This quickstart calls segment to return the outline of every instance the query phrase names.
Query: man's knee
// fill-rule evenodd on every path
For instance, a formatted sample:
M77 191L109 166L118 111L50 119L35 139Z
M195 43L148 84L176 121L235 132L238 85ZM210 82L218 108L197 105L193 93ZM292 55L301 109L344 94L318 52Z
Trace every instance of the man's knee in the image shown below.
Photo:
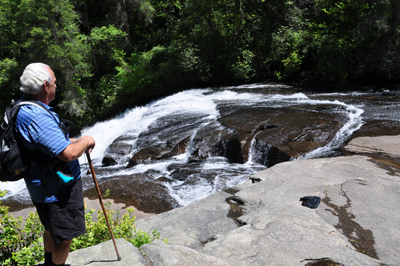
M72 240L65 240L61 242L53 245L53 253L59 251L57 252L62 252L68 250L69 253L70 246L72 242Z

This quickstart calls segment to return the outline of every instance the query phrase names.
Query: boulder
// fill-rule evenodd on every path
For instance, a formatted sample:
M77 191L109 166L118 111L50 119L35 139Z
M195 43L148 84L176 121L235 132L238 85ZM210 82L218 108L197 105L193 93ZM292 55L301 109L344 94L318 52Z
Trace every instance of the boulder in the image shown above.
M113 142L109 147L109 152L113 154L120 155L128 155L132 150L132 145L130 142L129 143L125 137L120 137L113 141Z
M247 133L252 132L255 136L249 135L257 140L261 141L278 149L283 153L288 155L294 158L306 153L318 147L323 146L330 142L345 122L346 118L338 116L334 113L324 112L309 112L307 106L297 108L294 110L289 107L285 108L271 108L255 106L257 107L241 107L237 110L221 116L218 120L224 127L236 130L243 133ZM329 109L329 106L324 106L320 108Z
M133 167L138 164L150 162L154 160L168 159L169 158L180 154L185 153L188 144L191 138L186 138L178 142L173 148L165 147L164 145L154 146L140 150L134 154L132 158L129 161L127 168Z
M114 165L118 164L118 160L124 159L123 158L127 155L129 155L132 151L133 146L132 143L134 142L135 136L131 134L133 133L128 132L114 140L109 146L106 152L106 156L103 158L102 162L104 166L107 166Z
M232 140L237 139L238 135L236 131L224 128L219 122L214 122L206 125L197 131L192 141L192 145L193 149L199 158L205 158L210 155L217 156L225 156L232 158L240 156L241 155L231 153L229 154L226 153L227 143L232 142ZM236 148L236 152L241 153L241 151Z
M278 163L288 161L292 158L290 156L281 150L261 140L256 139L255 144L255 155L253 155L253 161L260 164L270 167Z
M102 163L105 166L117 165L118 163L115 158L114 159L111 155L107 155L103 158Z
M66 265L75 266L91 265L92 266L102 266L107 265L114 266L147 266L149 265L140 250L127 241L123 239L116 239L116 245L121 259L119 262L112 240L107 241L103 243L90 247L83 249L77 250L70 253L66 261Z
M148 148L147 148L140 150L136 153L133 156L129 161L127 168L129 168L141 163L145 163L146 161L150 161L154 160L158 157L162 156L164 154L168 153L169 150L152 147Z
M105 192L108 188L110 191L109 197L113 199L117 203L124 203L128 206L134 206L140 211L148 213L161 213L175 208L180 205L169 195L166 187L162 185L159 181L150 179L141 174L134 174L136 175L117 176L104 180L99 180L99 187L103 196ZM98 197L94 187L84 191L84 195L90 199L94 199Z
M243 163L248 161L251 144L255 141L262 145L257 146L255 151L259 156L258 161L264 161L264 165L271 166L275 164L292 158L296 158L330 142L341 127L347 121L347 117L339 115L331 109L337 109L337 105L329 105L313 106L312 111L308 105L282 108L276 108L257 106L226 106L218 105L217 109L221 115L217 121L211 121L203 114L190 113L181 115L160 117L149 125L148 129L135 138L128 134L116 139L110 146L108 155L116 161L125 161L121 157L131 153L133 140L135 143L135 153L128 163L128 168L140 164L162 159L166 159L188 151L191 155L190 162L200 161L210 156L225 156L230 163ZM272 151L266 151L267 146ZM256 150L260 146L261 150Z

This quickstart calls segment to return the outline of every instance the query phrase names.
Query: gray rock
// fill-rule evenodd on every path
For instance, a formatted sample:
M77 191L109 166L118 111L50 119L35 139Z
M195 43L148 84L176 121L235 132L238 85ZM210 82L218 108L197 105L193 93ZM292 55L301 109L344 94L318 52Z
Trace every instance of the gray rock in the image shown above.
M305 265L307 260L330 257L333 261L347 265L378 265L383 262L394 266L400 259L400 241L398 237L400 231L399 218L400 208L397 203L400 198L398 177L392 177L362 156L353 156L282 163L255 175L261 182L253 184L249 182L236 187L241 191L234 194L246 203L247 214L239 218L248 225L239 228L206 245L202 252L224 259L231 263L235 262L241 265L265 265L266 261L270 265ZM304 207L299 200L302 196L319 196L323 199L319 207L315 210Z
M186 247L173 245L167 245L160 241L155 241L153 242L142 246L142 250L146 255L153 266L167 266L171 265L176 266L185 266L189 265L194 266L229 266L231 265L215 257L211 256L205 255L194 250Z
M225 199L230 195L224 192L219 192L196 203L155 216L139 220L136 226L149 232L155 228L173 245L180 245L192 248L207 255L216 257L233 265L304 265L309 262L325 258L344 265L396 265L400 259L400 224L400 208L398 204L400 197L399 178L388 173L364 156L353 156L308 160L299 160L278 164L253 176L262 181L254 184L249 181L233 188L239 191L234 196L244 203L245 213L239 220L246 225L241 227L225 226L228 209ZM304 196L320 196L322 201L316 210L301 206L299 199Z
M383 136L379 137L361 137L353 139L349 143L345 148L348 151L356 153L377 154L383 154L396 159L400 159L400 136Z
M146 178L146 176L142 174L131 174L133 175L119 176L114 176L105 180L100 180L99 185L103 195L109 189L109 197L113 199L117 202L126 204L128 206L135 206L136 209L148 213L161 213L176 208L179 204L168 193L167 189L159 181ZM94 199L98 198L97 190L93 187L84 191L84 196Z
M244 203L245 213L237 219L245 226L238 227L232 219L228 218L231 206L226 200L233 195L221 191L193 204L136 221L136 228L148 232L157 229L161 234L161 239L167 238L169 245L157 241L141 247L152 265L291 265L303 265L324 259L340 265L398 265L400 258L400 205L400 183L399 172L388 171L366 156L352 156L305 160L297 160L278 164L253 176L257 183L248 181L231 189L235 199L239 202ZM115 251L110 241L88 249L71 253L67 263L78 265L92 261L91 265L100 265L99 259L107 261L108 265L148 265L139 251L124 240L118 240L122 261L116 262ZM380 154L398 159L394 146L398 144L400 137L363 140L362 153L367 149L378 150ZM301 205L300 198L304 196L318 196L323 199L317 209L311 209ZM123 264L125 260L130 260L130 264ZM347 149L357 145L353 143ZM124 255L126 251L131 255Z
M121 258L121 261L118 261L115 248L113 244L112 240L102 243L98 245L83 249L74 251L70 253L67 259L66 264L73 266L81 266L89 264L92 266L116 265L121 266L133 266L131 265L140 266L147 266L149 265L142 254L137 248L127 241L123 239L116 239L117 248Z
M144 231L149 233L156 229L161 233L161 239L167 238L169 244L174 245L180 245L195 249L200 249L206 243L237 228L235 222L227 217L231 206L225 200L232 195L221 191L211 195L204 199L190 205L147 218L136 221L136 227Z

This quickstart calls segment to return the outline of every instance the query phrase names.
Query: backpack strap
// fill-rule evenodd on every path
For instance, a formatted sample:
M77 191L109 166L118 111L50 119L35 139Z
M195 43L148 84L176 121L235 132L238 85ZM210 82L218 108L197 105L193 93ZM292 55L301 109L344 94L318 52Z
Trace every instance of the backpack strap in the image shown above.
M15 114L13 113L12 117L16 117L16 115L19 109L19 108L15 106L29 105L33 105L41 108L45 110L52 116L57 123L57 119L52 112L37 101L35 100L24 100L26 101L21 101L16 103L13 108L16 107L16 112ZM74 123L70 121L70 120L59 118L58 122L58 126L62 131L66 138L68 134L68 130L69 126L67 125L71 125Z
M24 101L21 101L17 103L14 105L13 110L16 106L29 105L33 105L41 108L45 110L57 121L56 117L54 115L50 110L46 108L41 104L37 101L33 100L28 100ZM15 108L18 109L17 113L19 110L19 108ZM60 124L60 122L57 123ZM17 116L12 116L15 117ZM60 119L59 121L61 121Z

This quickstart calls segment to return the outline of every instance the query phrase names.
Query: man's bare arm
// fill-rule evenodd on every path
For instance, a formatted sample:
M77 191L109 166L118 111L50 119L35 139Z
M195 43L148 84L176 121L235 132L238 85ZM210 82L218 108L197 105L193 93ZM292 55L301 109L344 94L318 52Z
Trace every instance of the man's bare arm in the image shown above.
M90 153L94 147L95 146L95 142L93 138L89 136L85 135L78 139L71 139L72 144L70 144L60 153L57 156L60 160L69 162L79 158L84 152L86 152Z

